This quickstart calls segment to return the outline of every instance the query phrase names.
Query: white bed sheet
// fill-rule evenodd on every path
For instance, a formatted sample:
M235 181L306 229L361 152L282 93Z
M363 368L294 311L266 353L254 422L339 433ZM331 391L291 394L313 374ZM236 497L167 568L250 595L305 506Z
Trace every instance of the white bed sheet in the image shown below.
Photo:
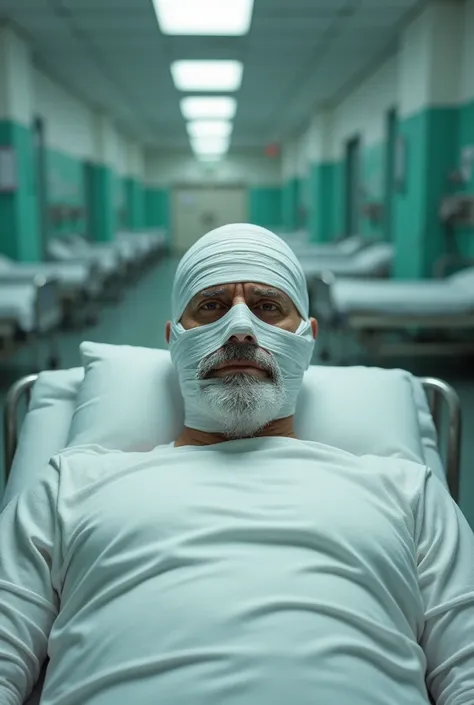
M361 249L364 244L363 238L353 236L339 242L318 243L300 242L288 242L297 256L302 260L306 259L307 257L314 258L320 257L329 258L351 257Z
M329 271L339 276L369 276L377 271L381 268L390 266L393 260L394 251L393 246L387 243L382 243L369 247L351 256L346 255L342 255L338 257L322 257L318 255L303 260L302 265L305 276L309 279Z
M0 284L0 320L13 320L23 332L28 333L34 331L35 321L35 287L31 284L25 284L12 284L4 285Z
M102 273L108 275L116 271L119 265L117 255L112 251L88 250L80 253L70 248L66 242L57 239L52 241L48 244L48 251L51 257L57 260L68 262L80 260L87 262L92 262L96 263Z
M452 315L474 312L474 288L470 289L462 286L457 286L449 280L404 281L368 280L354 280L349 279L335 281L331 289L332 300L337 312L348 314L358 311L390 314L395 315L405 314L422 315Z
M62 289L66 289L70 290L87 287L89 275L89 269L86 264L76 263L33 263L12 263L5 265L3 261L0 261L0 277L4 274L8 276L34 277L40 275L57 278Z

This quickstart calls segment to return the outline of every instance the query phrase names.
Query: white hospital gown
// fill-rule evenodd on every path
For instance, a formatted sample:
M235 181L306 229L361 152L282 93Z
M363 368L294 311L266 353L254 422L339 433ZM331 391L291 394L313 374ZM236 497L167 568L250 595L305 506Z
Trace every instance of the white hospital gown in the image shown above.
M150 453L128 454L93 448L69 451L56 458L32 486L6 508L0 520L0 705L20 705L32 688L47 651L50 658L41 705L420 705L428 703L425 681L439 705L472 705L474 701L474 535L440 481L422 466L398 459L362 458L319 444L280 437L233 441L209 447L159 447Z

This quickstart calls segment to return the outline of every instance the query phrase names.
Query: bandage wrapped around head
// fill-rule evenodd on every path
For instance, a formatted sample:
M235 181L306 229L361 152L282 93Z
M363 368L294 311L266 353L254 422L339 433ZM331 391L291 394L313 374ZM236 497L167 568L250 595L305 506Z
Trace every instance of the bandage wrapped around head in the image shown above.
M200 401L203 382L197 375L198 364L206 357L226 344L232 335L247 333L253 335L258 345L273 355L280 369L285 389L285 399L275 419L293 415L303 376L310 363L314 346L314 340L308 316L309 301L306 281L300 264L293 252L283 240L266 229L248 224L232 224L212 231L198 240L187 252L178 265L172 292L172 320L170 346L171 356L178 374L185 405L185 423L188 427L211 432L220 432L215 419L207 418ZM225 316L212 323L187 330L181 325L180 320L187 305L196 294L209 287L237 282L255 282L278 288L293 301L302 319L301 324L296 332L292 333L262 321L243 303L232 306Z

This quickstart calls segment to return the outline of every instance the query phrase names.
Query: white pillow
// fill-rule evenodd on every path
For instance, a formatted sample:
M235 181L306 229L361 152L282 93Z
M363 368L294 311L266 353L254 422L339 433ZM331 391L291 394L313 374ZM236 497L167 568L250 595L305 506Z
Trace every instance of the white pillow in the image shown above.
M106 448L122 450L147 450L175 439L183 426L183 405L176 375L168 351L125 346L117 346L87 342L80 345L86 376L80 388L68 441L69 446L98 444ZM410 373L399 370L385 370L374 368L334 368L313 366L306 373L296 412L295 429L300 438L325 443L359 455L370 454L401 457L424 463L419 424Z
M2 508L37 475L40 468L48 463L51 457L66 446L71 421L76 404L76 397L84 375L83 367L66 370L41 372L33 387L28 411L21 428L17 449L6 488L2 500Z

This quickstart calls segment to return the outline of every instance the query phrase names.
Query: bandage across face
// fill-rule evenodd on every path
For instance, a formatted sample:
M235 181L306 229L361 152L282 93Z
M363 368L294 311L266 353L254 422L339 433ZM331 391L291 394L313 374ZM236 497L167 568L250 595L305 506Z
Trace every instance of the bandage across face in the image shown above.
M233 334L251 334L258 345L273 355L280 369L285 393L282 405L274 419L293 416L304 373L310 364L314 346L314 341L308 315L308 296L305 278L298 260L285 242L269 231L252 225L239 224L222 227L209 233L194 244L180 262L175 278L172 297L173 317L171 329L170 350L172 359L178 374L185 407L185 423L188 427L210 432L222 432L215 419L208 415L202 402L202 389L209 381L199 379L197 372L200 361L226 344ZM180 322L184 310L193 297L205 288L234 282L255 282L278 288L290 297L303 319L297 331L293 333L262 321L252 313L245 303L235 305L221 318L213 323L186 330Z

